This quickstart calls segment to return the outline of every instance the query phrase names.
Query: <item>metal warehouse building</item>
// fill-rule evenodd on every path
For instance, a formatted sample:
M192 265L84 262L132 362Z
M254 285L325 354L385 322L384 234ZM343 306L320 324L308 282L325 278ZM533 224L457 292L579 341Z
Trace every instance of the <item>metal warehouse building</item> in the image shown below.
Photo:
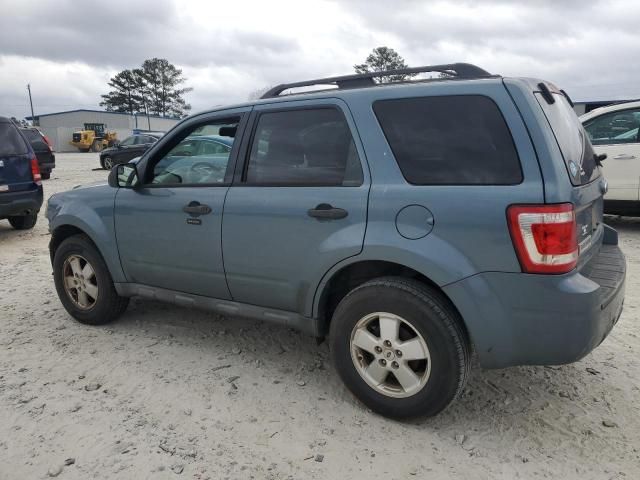
M34 116L34 124L38 125L43 133L50 139L54 146L54 150L60 152L74 152L79 151L69 143L72 139L72 132L84 129L84 123L103 123L107 131L116 131L119 141L131 135L135 130L143 131L166 132L177 123L179 119L155 116L133 115L126 113L100 111L98 110L80 109ZM26 120L33 120L31 116Z

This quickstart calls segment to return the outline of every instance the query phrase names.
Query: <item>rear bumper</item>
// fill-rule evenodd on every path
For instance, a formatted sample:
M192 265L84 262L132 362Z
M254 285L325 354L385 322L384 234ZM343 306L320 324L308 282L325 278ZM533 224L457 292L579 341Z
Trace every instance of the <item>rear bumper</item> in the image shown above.
M55 167L55 162L49 162L45 163L39 164L40 171L43 172L51 172Z
M36 189L25 191L0 193L0 218L4 218L16 215L23 215L27 213L39 211L43 202L43 191L41 185Z
M604 244L599 252L581 270L558 276L495 272L479 274L443 288L459 310L466 324L479 357L481 365L486 368L498 368L517 365L546 365L570 363L581 359L601 343L620 317L624 299L626 268L625 257L617 245Z

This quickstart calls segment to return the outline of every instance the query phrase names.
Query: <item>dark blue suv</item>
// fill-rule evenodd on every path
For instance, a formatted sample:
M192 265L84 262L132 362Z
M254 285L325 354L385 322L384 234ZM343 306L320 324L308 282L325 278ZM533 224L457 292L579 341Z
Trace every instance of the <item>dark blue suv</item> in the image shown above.
M33 228L37 220L37 216L43 201L42 179L37 158L32 148L13 121L4 117L0 117L0 219L7 219L13 227L20 230Z
M547 81L495 76L471 64L454 64L331 78L276 86L259 101L212 110L185 119L143 155L138 163L115 166L105 185L77 189L50 197L48 209L54 279L61 302L73 317L89 325L110 322L125 311L129 297L139 296L292 326L320 338L328 337L335 368L350 390L372 410L393 417L438 414L464 389L473 348L486 369L529 364L563 364L581 359L603 340L620 316L624 297L625 259L617 244L617 233L603 223L602 206L607 187L599 162L566 94ZM445 78L377 84L374 77L425 72L445 72ZM228 150L207 142L194 148L197 139L225 137ZM288 94L293 88L325 84L326 90Z

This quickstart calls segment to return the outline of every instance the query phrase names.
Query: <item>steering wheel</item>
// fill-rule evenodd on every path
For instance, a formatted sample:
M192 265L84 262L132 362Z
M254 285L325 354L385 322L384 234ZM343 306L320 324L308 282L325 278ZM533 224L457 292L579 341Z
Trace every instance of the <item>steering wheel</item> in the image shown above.
M197 172L208 173L217 173L223 170L223 168L217 165L212 165L206 162L198 162L191 165L191 169Z
M217 174L225 170L220 166L204 162L199 162L193 164L190 168L191 171L196 172L201 175L212 175Z

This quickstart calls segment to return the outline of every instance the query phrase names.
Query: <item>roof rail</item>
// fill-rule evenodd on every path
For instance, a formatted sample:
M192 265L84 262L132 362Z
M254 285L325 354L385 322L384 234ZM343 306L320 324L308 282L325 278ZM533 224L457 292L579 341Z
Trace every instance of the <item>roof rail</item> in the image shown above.
M334 85L341 89L367 87L375 85L374 78L383 76L404 75L408 75L426 72L437 72L449 74L454 78L479 78L492 77L493 75L481 68L472 64L464 63L454 63L452 64L447 64L417 67L364 73L318 79L277 85L266 92L260 97L263 99L277 97L284 91L291 88L318 85Z

